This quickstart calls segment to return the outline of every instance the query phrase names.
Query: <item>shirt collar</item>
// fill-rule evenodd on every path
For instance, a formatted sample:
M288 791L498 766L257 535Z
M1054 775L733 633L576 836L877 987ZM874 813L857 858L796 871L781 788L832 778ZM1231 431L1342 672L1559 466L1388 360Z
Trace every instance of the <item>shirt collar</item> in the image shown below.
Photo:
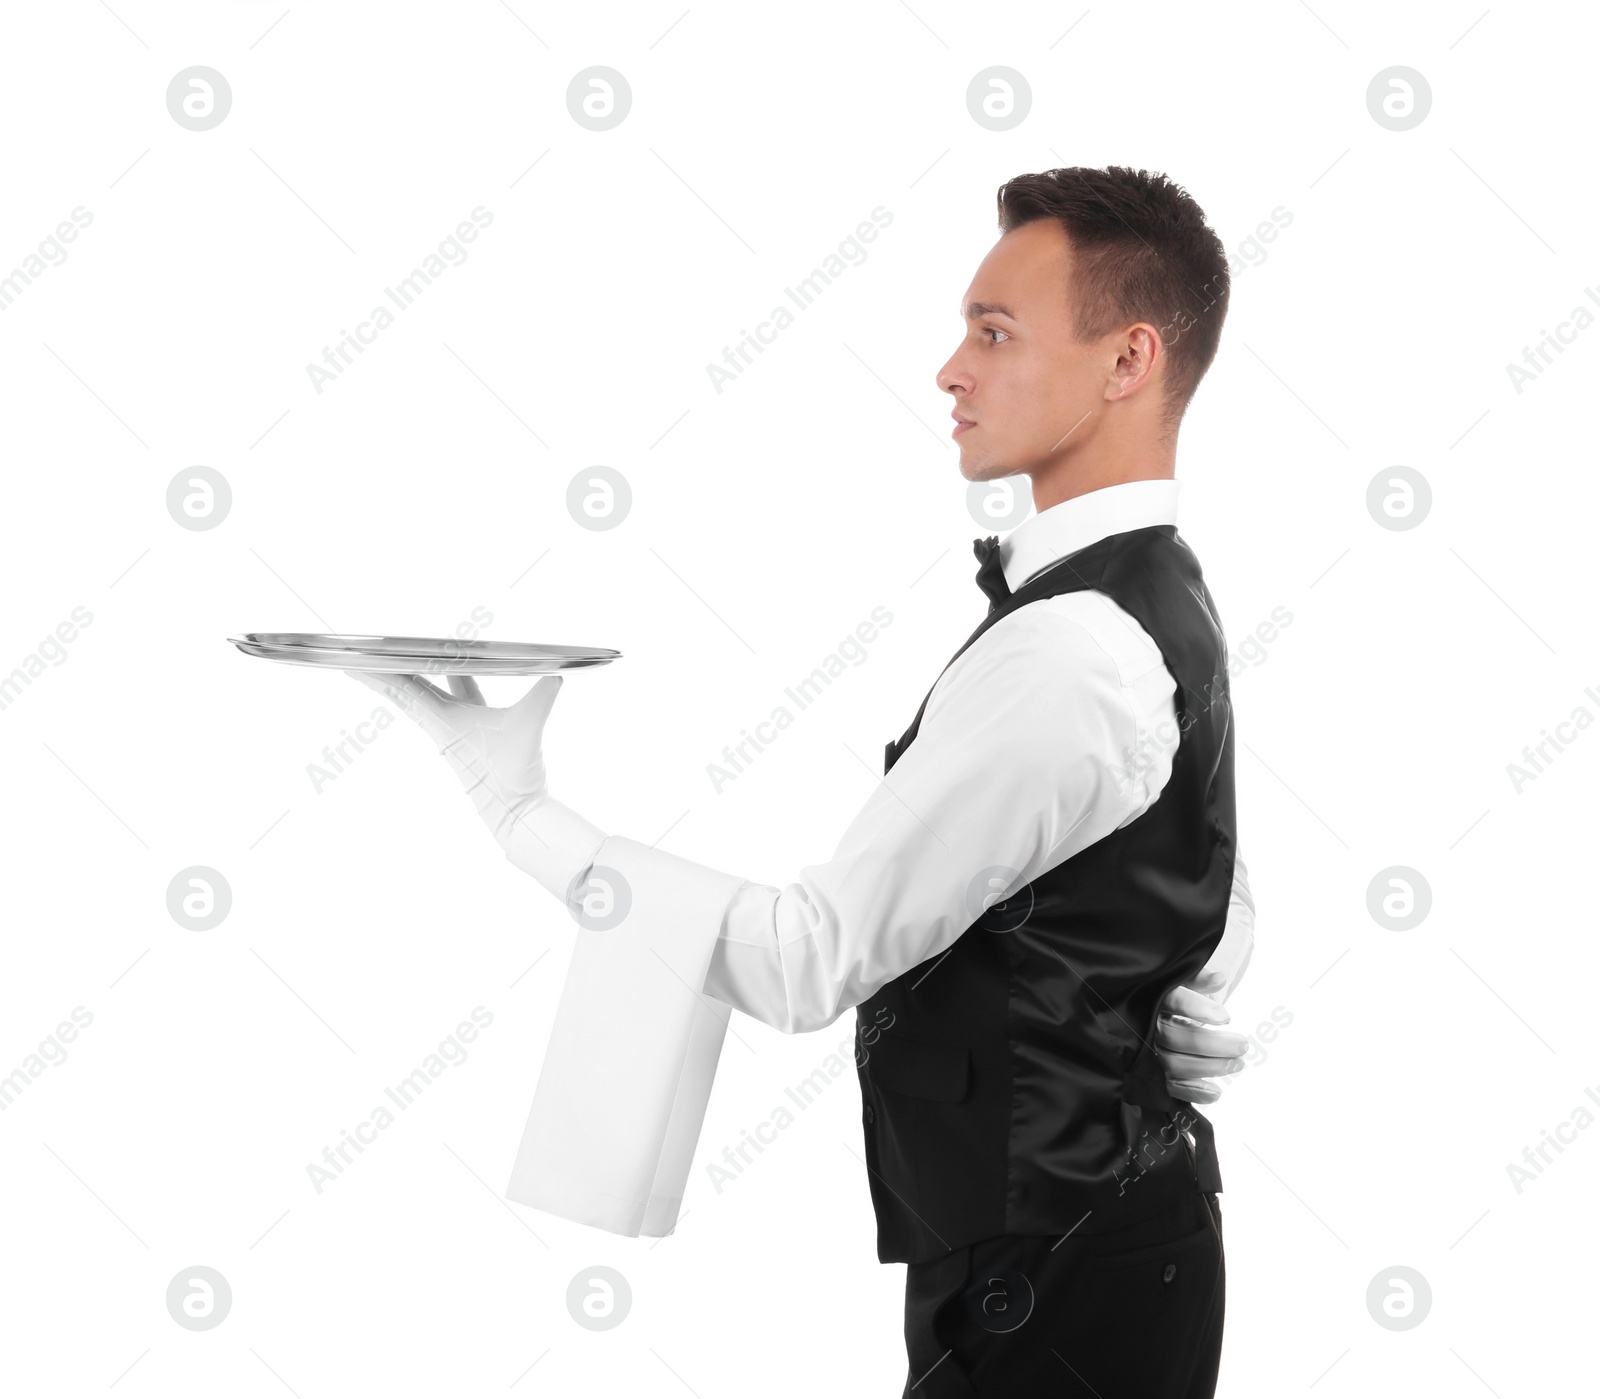
M1019 590L1029 578L1055 562L1107 536L1152 525L1176 524L1179 484L1173 477L1122 482L1072 497L1031 516L1000 541L999 553L1006 582L1013 593Z

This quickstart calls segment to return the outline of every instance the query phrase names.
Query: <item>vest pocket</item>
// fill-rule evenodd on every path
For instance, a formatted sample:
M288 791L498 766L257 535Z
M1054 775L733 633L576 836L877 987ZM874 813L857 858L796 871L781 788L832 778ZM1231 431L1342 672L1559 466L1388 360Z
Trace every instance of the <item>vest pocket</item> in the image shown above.
M970 1080L970 1050L968 1046L917 1040L885 1031L870 1048L866 1068L868 1076L876 1086L912 1097L944 1102L960 1102L967 1096Z

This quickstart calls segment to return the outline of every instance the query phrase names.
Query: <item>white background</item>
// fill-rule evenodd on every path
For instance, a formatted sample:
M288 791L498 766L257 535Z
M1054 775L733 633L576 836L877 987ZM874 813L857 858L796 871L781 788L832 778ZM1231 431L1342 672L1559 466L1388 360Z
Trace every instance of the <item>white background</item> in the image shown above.
M6 1225L4 1388L27 1394L493 1394L897 1395L904 1380L903 1266L877 1264L853 1068L720 1194L705 1170L848 1037L853 1017L793 1039L735 1015L676 1235L626 1240L503 1201L575 929L556 902L501 857L428 741L402 717L319 792L306 772L378 699L346 678L246 659L223 639L246 629L450 633L483 607L489 637L618 647L621 662L568 678L546 734L553 792L604 828L772 884L829 855L940 668L981 618L968 501L934 374L957 342L960 296L993 237L996 186L1026 170L1117 163L1165 170L1192 191L1240 264L1225 335L1180 437L1181 531L1201 558L1233 646L1282 606L1293 619L1234 681L1241 832L1260 909L1256 956L1232 1006L1236 1028L1293 1017L1216 1106L1229 1275L1221 1396L1554 1392L1588 1371L1599 1131L1586 1131L1518 1194L1506 1171L1594 1087L1593 729L1518 793L1505 767L1600 687L1590 596L1594 328L1518 394L1505 369L1599 284L1589 129L1595 22L1576 6L1318 4L972 7L939 0L806 7L111 3L8 8L2 274L82 205L94 220L0 315L7 465L0 674L20 665L81 605L94 619L0 714L6 865L0 1076L22 1068L78 1005L94 1022L0 1114ZM881 604L894 615L869 653L720 795L705 770ZM720 396L705 370L879 205L894 216L876 244ZM319 1195L306 1170L479 1006L494 1018L467 1054ZM493 224L320 395L305 369L481 204ZM568 116L567 83L594 63L621 71L634 95L628 119L597 134ZM1387 131L1366 110L1368 81L1396 63L1426 75L1433 109L1413 131ZM234 1296L221 1326L191 1333L167 1315L167 1283L193 1264L218 1269ZM568 482L599 463L628 478L634 509L610 532L583 529L566 510ZM1367 483L1399 463L1427 477L1434 505L1417 529L1385 530L1366 511ZM195 63L226 76L233 108L212 131L185 130L166 111L167 83ZM228 479L233 507L215 530L180 529L164 504L173 477L203 463ZM1033 111L1003 134L967 115L967 82L996 63L1027 76ZM574 1324L567 1285L598 1263L629 1279L632 1311L609 1332ZM1432 912L1406 933L1368 915L1368 883L1393 864L1424 874ZM168 915L167 885L194 864L227 878L232 911L205 933ZM1398 1264L1428 1279L1432 1312L1408 1332L1374 1323L1367 1286ZM1269 246L1246 243L1280 205L1293 219ZM485 682L495 704L527 682Z

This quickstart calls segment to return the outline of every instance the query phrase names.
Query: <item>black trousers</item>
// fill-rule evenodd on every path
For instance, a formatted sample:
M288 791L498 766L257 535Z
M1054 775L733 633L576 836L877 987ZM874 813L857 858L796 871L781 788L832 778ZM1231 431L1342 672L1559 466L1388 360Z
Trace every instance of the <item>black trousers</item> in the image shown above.
M959 1248L939 1258L907 1266L905 1329L909 1371L901 1399L1181 1399L1213 1399L1220 1360L1224 1313L1225 1271L1218 1196L1201 1193L1190 1169L1189 1188L1174 1191L1159 1213L1130 1226L1048 1237L1001 1235Z

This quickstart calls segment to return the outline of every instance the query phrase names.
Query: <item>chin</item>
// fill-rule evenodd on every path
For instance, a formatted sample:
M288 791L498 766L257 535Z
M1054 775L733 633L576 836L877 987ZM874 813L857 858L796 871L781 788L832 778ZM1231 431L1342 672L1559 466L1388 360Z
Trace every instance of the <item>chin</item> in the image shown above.
M964 453L960 463L961 473L966 480L974 482L999 479L1014 474L1017 468L987 460L970 460Z

